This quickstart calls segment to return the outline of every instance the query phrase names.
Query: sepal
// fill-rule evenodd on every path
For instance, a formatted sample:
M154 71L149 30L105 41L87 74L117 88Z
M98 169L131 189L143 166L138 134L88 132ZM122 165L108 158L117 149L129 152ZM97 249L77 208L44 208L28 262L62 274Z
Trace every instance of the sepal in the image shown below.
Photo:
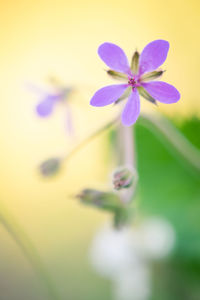
M138 51L135 51L135 53L133 55L131 63L131 69L133 73L133 74L137 74L138 73L139 65L139 56L140 56Z
M127 79L127 75L124 74L110 69L111 70L107 70L107 74L112 77L112 78L117 80L126 81Z
M114 104L117 104L123 100L129 97L130 94L132 89L131 87L128 87L122 95L121 97L116 100Z
M152 81L160 77L161 77L164 72L165 71L159 70L161 71L154 71L143 74L140 78L140 80L141 82L145 82Z
M155 99L141 86L137 87L137 89L140 95L147 100L156 105L157 105L157 103Z

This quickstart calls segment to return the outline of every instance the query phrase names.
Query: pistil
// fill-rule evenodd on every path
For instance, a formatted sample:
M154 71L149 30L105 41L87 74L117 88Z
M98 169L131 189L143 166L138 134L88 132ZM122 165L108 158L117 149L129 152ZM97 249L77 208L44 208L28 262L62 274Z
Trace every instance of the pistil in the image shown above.
M134 78L129 78L128 83L132 88L135 88L136 86L136 82Z

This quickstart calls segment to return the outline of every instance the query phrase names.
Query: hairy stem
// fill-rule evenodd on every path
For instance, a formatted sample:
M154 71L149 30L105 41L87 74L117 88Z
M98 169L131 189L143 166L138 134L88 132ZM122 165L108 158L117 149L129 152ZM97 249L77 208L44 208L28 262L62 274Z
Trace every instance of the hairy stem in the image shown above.
M122 190L121 198L123 202L124 203L128 203L131 201L135 191L138 175L135 167L136 163L135 147L134 134L134 126L132 127L126 127L121 124L119 128L119 162L133 171L135 177L134 184L129 188L123 191Z
M63 158L63 160L67 160L69 159L80 150L90 142L104 132L112 127L119 119L119 117L118 117L113 120L100 128L85 139L81 142L70 152Z

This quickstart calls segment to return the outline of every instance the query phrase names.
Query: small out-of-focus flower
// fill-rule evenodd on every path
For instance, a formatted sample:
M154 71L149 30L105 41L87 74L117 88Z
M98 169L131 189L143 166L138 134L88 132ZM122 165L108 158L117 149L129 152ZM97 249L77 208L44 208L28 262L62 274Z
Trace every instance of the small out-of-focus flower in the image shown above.
M163 103L168 104L177 102L180 98L180 94L175 87L167 83L160 81L153 81L162 75L163 71L157 69L163 64L166 59L169 48L169 43L164 40L155 40L147 45L142 51L141 55L136 51L133 56L131 66L129 66L128 60L124 52L121 48L114 44L106 42L101 45L98 50L99 57L112 69L107 72L114 78L127 82L123 84L112 85L102 88L95 93L90 102L92 106L100 107L119 102L121 100L128 97L128 100L122 113L122 122L126 127L134 124L139 116L140 110L140 101L139 94L151 102L155 104L157 100Z
M141 250L142 251L144 256L148 257L148 259L161 259L167 256L172 250L175 244L175 234L174 230L172 226L167 220L160 218L156 217L158 218L152 218L145 220L145 222L141 225L140 230L140 235L142 236L142 240L143 246Z
M69 88L62 88L64 89L60 89L58 92L52 93L46 93L39 102L36 107L36 111L39 116L42 117L46 117L50 115L58 102L61 102L67 100L67 98L69 95L71 91L71 89Z
M129 169L125 167L117 171L113 174L113 183L114 187L116 190L120 190L126 188L124 189L131 187L133 183L134 179L134 173Z
M67 112L67 116L66 127L69 134L71 134L73 133L73 129L71 111L68 102L68 98L72 90L71 88L60 88L58 92L52 93L47 93L38 104L36 107L36 111L39 116L45 118L43 117L48 117L53 111L57 104L62 102L65 104L65 108Z
M143 257L140 257L140 252L138 252L138 245L135 245L134 236L131 228L125 228L118 230L105 226L98 232L93 241L90 252L90 256L91 262L96 271L103 276L112 280L113 285L114 299L119 300L145 300L149 299L151 290L150 285L150 274L148 265Z
M126 272L127 266L131 266L133 257L132 250L132 239L131 241L132 233L130 227L125 227L119 230L113 229L113 227L109 225L106 225L98 231L93 241L90 253L90 257L93 265L98 272L104 276L110 278L116 277L125 270Z
M165 258L172 250L175 243L175 231L171 224L166 220L159 217L152 217L145 220L133 228L129 227L124 227L119 230L117 230L109 225L105 226L98 231L91 245L90 256L91 262L96 271L103 276L112 280L114 291L114 299L119 300L146 300L151 298L151 282L152 278L151 269L151 262Z
M41 166L40 164L39 169L41 173L44 177L50 177L54 175L60 170L61 166L61 160L58 158L51 158L41 163Z
M73 90L71 87L66 87L62 86L55 80L54 80L50 82L53 89L52 91L47 92L31 84L28 84L28 88L39 95L40 99L37 105L36 106L36 112L39 117L44 118L48 117L51 115L58 104L61 103L64 105L64 109L66 110L66 127L69 134L73 134L73 125L71 111L69 104L69 97Z

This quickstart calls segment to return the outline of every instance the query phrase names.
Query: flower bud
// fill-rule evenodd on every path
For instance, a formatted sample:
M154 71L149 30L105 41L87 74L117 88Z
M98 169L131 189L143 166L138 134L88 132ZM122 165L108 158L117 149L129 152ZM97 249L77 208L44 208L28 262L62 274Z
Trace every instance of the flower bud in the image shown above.
M111 192L105 192L92 189L85 189L81 191L81 193L76 196L81 202L87 205L91 205L99 208L105 210L114 212L119 206L121 206L120 199L117 195Z
M114 187L116 190L120 190L125 188L129 188L133 184L134 180L134 172L129 169L125 167L124 168L115 172L113 176L113 181Z
M60 170L61 164L61 160L58 158L51 158L41 163L41 165L39 167L40 173L45 177L49 177L54 175Z

